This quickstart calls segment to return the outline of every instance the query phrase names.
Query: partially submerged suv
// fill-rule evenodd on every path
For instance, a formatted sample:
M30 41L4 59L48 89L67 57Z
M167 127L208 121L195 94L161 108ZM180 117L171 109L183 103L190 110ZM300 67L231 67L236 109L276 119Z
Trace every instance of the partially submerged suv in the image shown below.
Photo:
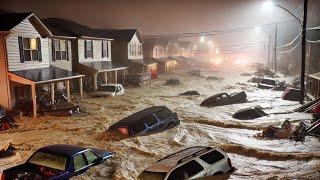
M99 90L99 91L103 91L104 92L109 94L107 95L113 96L120 95L124 94L124 89L122 85L120 84L113 84L109 83L111 84L104 84L100 85Z
M178 118L177 113L172 112L171 110L164 106L154 106L147 108L133 114L121 120L109 127L108 131L113 132L120 133L121 136L128 136L145 135L145 134L157 131L161 131L172 128L180 124L180 120Z
M231 162L226 153L220 149L216 147L210 147L197 146L193 147L190 147L165 157L146 169L139 175L138 179L143 180L160 180L193 179L225 173L233 170Z

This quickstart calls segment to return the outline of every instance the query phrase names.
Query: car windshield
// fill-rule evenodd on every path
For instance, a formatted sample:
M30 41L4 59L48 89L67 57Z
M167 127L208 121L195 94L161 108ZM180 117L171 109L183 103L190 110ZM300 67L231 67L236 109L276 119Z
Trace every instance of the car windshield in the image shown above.
M274 85L275 85L275 81L273 80L267 79L263 79L261 83L263 84Z
M40 152L38 152L34 154L28 162L33 164L58 170L65 171L66 165L66 157L52 154L48 153Z
M114 86L105 86L104 90L105 88L105 91L110 92L115 92L116 91L116 87Z
M138 179L141 180L163 180L165 178L166 174L165 172L154 172L144 171L139 175Z

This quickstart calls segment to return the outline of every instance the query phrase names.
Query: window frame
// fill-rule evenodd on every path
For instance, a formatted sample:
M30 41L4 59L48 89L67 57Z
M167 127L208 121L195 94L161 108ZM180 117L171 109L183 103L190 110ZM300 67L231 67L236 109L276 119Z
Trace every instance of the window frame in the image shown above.
M56 51L51 54L55 57L54 60L57 61L68 61L68 42L67 40L53 39L53 42L51 42L55 44L53 44L54 48L54 51ZM61 50L61 45L63 41L65 45L65 50ZM62 53L65 52L65 59L62 58ZM60 53L60 59L58 58L57 57L57 53ZM58 43L59 49L57 49L56 44L57 41Z
M89 40L85 39L84 42L85 40L85 46L84 53L86 54L86 58L85 56L86 60L88 58L93 58L93 40ZM88 49L89 46L87 45L90 44L91 49ZM88 53L89 51L90 53L91 54Z
M102 40L101 44L102 42L102 58L106 58L105 57L109 58L109 45L108 47L109 42L106 40Z
M39 55L41 50L41 46L39 50L38 38L30 37L22 37L22 49L24 56L24 62L39 62L40 60ZM32 49L31 46L31 40L34 39L36 44L36 49ZM32 56L33 51L36 51L37 55L37 59L33 59L33 54ZM25 40L27 40L29 44L29 48L26 48L25 45ZM26 52L28 52L30 59L27 59Z

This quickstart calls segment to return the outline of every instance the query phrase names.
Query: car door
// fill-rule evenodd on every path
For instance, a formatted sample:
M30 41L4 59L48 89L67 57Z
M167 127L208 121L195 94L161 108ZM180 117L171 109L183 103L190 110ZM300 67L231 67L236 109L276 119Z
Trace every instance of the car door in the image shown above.
M179 179L180 180L196 178L203 177L201 174L203 173L204 168L201 164L194 160L192 160L178 167L171 172L168 177L168 180L175 180Z
M224 172L228 170L227 161L225 161L225 157L223 154L216 150L213 150L200 156L199 158L206 163L207 163L209 168L207 169L206 176L211 176L219 172L223 173Z
M158 129L159 127L160 121L154 114L150 114L152 115L148 115L146 118L146 121L145 122L148 128L148 131Z
M83 173L89 168L88 163L83 153L80 153L76 155L73 158L74 174L74 176L76 176Z

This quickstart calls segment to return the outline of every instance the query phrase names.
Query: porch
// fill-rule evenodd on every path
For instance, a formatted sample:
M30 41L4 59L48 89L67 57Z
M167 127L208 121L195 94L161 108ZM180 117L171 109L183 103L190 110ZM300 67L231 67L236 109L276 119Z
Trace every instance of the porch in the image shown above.
M24 96L21 98L26 98L31 97L33 116L37 118L38 108L37 97L40 92L39 91L45 89L43 88L48 88L51 98L51 102L54 106L55 100L55 91L59 85L63 85L66 91L67 97L66 97L69 103L71 101L71 97L70 88L71 84L70 81L74 80L78 80L79 86L79 90L80 98L84 97L83 96L83 87L82 83L84 75L82 75L69 71L52 66L38 69L22 70L16 71L12 71L8 73L10 83L11 83L10 87L10 91L14 92L16 93L11 93L10 102L11 100L14 105L19 96L17 93L22 88L30 89L30 95L28 90L24 92Z
M109 61L97 61L93 62L83 62L78 64L78 68L77 70L84 74L87 74L89 78L90 77L92 78L92 82L88 82L93 84L93 90L96 91L98 90L98 83L103 84L114 83L116 84L120 82L124 85L126 75L127 73L127 67L122 66L116 64Z

